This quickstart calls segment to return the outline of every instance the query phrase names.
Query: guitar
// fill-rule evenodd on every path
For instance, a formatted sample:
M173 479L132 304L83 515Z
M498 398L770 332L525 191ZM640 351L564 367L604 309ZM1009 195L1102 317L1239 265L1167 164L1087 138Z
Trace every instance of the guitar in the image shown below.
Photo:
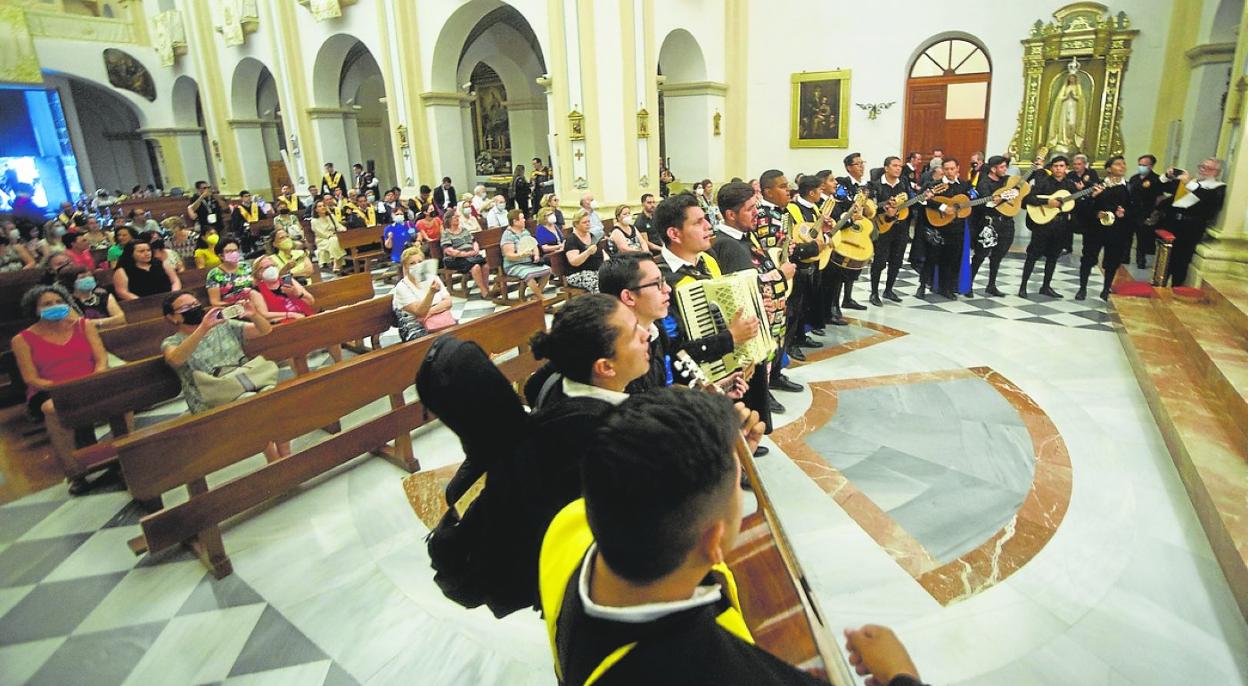
M802 261L809 264L818 262L818 268L822 270L827 264L831 256L832 248L828 243L822 227L825 221L831 218L836 203L830 197L820 209L819 214L815 221L797 223L793 228L791 234L795 242L801 244L813 242L817 243L820 249L818 255Z
M1072 212L1075 208L1076 201L1103 187L1099 185L1094 185L1072 194L1069 190L1061 189L1049 195L1038 195L1037 198L1044 200L1056 199L1060 201L1059 207L1051 207L1047 205L1028 205L1026 209L1029 217L1033 223L1041 225L1048 224L1060 214Z
M871 220L864 218L855 220L854 215L861 215L865 212L868 199L865 193L860 191L850 209L842 215L832 232L831 251L835 258L832 262L843 269L861 269L869 263L874 253L874 242L871 235L874 228Z
M965 219L971 214L972 208L991 202L996 202L996 209L1006 216L1013 217L1018 213L1022 200L1030 191L1031 185L1017 176L1010 176L1003 186L988 196L972 200L963 194L950 197L942 196L935 196L930 200L925 213L930 225L939 228L949 225L956 219ZM939 208L942 204L954 210L950 213L942 213Z
M910 198L904 193L899 193L890 200L896 208L895 216L890 218L884 213L877 214L875 219L877 232L881 235L886 234L897 222L906 220L909 216L911 206L924 200L926 194L922 193ZM943 182L930 189L934 194L944 192L949 186Z
M761 479L745 437L738 431L735 452L758 503L758 510L743 519L737 548L728 554L726 561L737 579L742 612L757 645L792 665L797 666L835 686L853 686L858 683L841 653L838 640L827 625L824 614L781 526L772 501ZM678 351L673 364L690 379L689 388L719 394L723 391L709 382L698 364L684 351Z

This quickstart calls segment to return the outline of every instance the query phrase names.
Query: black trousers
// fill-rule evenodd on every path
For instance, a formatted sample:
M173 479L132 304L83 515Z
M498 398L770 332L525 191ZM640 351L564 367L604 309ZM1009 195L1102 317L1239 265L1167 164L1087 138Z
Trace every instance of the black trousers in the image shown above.
M792 343L805 335L805 327L807 320L808 302L814 293L816 285L815 276L816 268L812 266L799 266L794 275L792 291L789 296L786 306L787 327L785 335L784 346L786 350L794 344Z
M824 275L825 280L831 281L829 291L831 307L837 307L852 299L852 286L861 273L862 269L846 269L830 264Z
M1180 219L1176 224L1173 231L1175 236L1170 258L1169 270L1171 279L1170 286L1182 286L1186 284L1189 268L1197 247L1204 237L1205 227L1203 221L1190 219Z
M1080 264L1080 287L1086 288L1091 273L1100 261L1100 256L1103 250L1104 290L1108 291L1119 267L1123 262L1124 245L1129 247L1134 228L1126 225L1118 228L1117 223L1108 227L1098 226L1100 230L1093 228L1087 229L1083 235L1082 252Z
M1001 261L1009 251L1015 237L1015 226L1013 220L1008 218L995 221L992 225L997 232L997 244L990 248L986 248L981 245L977 234L972 234L972 259L971 266L972 282L977 275L986 258L989 262L989 286L995 287Z
M825 299L826 295L825 288L826 274L817 269L817 263L808 267L810 279L810 288L806 296L803 324L817 330L825 327L827 320ZM800 339L805 333L800 331L796 339Z
M944 242L938 246L928 245L928 254L925 266L927 278L924 280L932 289L944 292L957 291L963 250L963 227L961 222L957 222L939 230ZM939 279L939 283L934 282L934 277Z
M892 231L882 235L875 241L875 253L870 273L872 295L878 294L881 275L887 270L886 290L891 290L895 283L904 259L906 248L909 241L908 231L903 227L894 227Z
M770 434L773 428L769 399L769 381L768 366L766 362L760 362L756 367L751 377L747 379L749 387L741 399L744 405L749 409L757 412L761 421L765 423L765 433Z
M1064 222L1059 219L1048 225L1031 227L1032 235L1026 251L1027 257L1024 268L1021 287L1025 289L1035 265L1043 257L1045 261L1043 287L1049 287L1056 267L1056 261L1067 244L1072 240L1071 233Z

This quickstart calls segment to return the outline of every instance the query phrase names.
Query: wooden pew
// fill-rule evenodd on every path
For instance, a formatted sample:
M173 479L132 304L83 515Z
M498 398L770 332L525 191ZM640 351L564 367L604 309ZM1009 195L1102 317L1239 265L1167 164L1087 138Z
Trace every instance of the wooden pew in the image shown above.
M130 434L116 442L127 486L138 500L155 500L171 489L186 485L191 496L187 501L160 510L142 519L143 539L130 542L133 550L159 552L180 543L188 543L217 578L230 574L233 568L222 543L219 524L367 452L376 451L381 443L393 436L395 460L409 470L420 468L410 448L410 431L432 420L420 402L408 404L402 399L436 336L428 336L306 375L262 395ZM539 366L528 351L528 337L546 326L541 304L531 303L448 329L449 334L477 342L491 355L519 347L520 355L499 366L510 379L520 381ZM287 441L387 396L392 409L295 454L209 490L205 477L262 451L270 440ZM170 460L167 453L170 445L195 447Z
M352 261L352 270L356 273L369 273L373 262L385 258L387 254L382 246L384 226L374 226L360 229L349 229L337 234L340 246L345 250Z
M163 304L169 293L161 293L148 296L144 296L134 300L119 300L119 305L125 314L128 323L133 324L163 317ZM195 287L187 287L181 290L192 292L203 304L208 302L206 288L202 285Z

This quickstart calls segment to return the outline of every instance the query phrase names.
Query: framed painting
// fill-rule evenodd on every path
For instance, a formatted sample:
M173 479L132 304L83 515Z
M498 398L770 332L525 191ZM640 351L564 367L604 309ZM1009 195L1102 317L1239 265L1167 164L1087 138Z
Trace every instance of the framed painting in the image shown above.
M850 98L850 69L820 72L805 72L791 75L791 148L848 148L848 109Z

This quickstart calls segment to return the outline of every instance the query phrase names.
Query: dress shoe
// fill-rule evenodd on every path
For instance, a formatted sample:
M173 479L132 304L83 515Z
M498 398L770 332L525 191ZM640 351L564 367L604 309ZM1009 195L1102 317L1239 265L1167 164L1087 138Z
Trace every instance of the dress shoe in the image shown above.
M957 298L956 294L950 289L940 290L939 294L943 297L948 300L956 300Z
M823 343L814 340L807 336L795 341L795 346L813 349L823 348Z
M1026 299L1029 295L1025 284L1020 286L1020 287L1017 293L1018 297Z
M997 289L995 285L991 284L985 289L985 294L989 296L996 297L1003 297L1004 293Z
M821 327L819 328L812 328L808 333L818 336L822 336L826 335L826 330Z
M903 299L895 293L892 289L886 289L883 295L884 298L894 302L900 303Z
M878 293L873 293L870 297L869 301L871 305L878 307L882 307L883 303Z
M1078 290L1074 297L1075 300L1080 301L1085 300L1087 295L1087 291L1086 287L1081 286Z
M782 374L778 374L775 378L771 379L769 385L770 389L785 392L802 392L803 386ZM783 412L783 409L779 411Z
M783 414L786 410L784 406L771 395L769 394L768 402L769 406L769 411L773 414Z
M915 297L922 300L926 300L927 290L926 286L921 284L916 291Z
M829 318L829 323L834 326L847 326L848 322L842 317L838 313L838 315L830 319Z
M760 445L754 450L753 455L755 457L761 457L765 456L769 454L769 450L766 446Z
M1039 290L1039 294L1057 299L1061 299L1063 297L1055 291L1049 286L1041 286L1043 287Z
M973 298L975 297L973 289L969 289L966 293L962 294L964 297L969 298Z
M804 362L807 359L804 353L799 346L795 344L790 346L787 351L789 357L795 360Z
M858 310L865 310L868 308L866 306L861 304L854 300L851 299L843 301L841 307L845 309Z
M1100 294L1100 298L1103 300L1108 301L1110 296L1112 292L1112 286L1107 286L1103 288Z

